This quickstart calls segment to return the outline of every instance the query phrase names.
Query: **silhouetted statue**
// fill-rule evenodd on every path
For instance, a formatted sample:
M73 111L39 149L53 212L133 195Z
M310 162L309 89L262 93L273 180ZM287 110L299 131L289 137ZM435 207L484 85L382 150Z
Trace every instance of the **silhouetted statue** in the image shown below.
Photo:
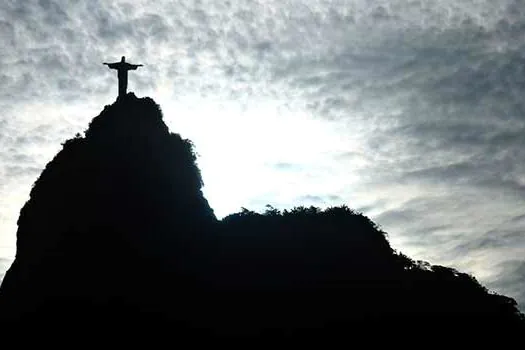
M107 66L111 69L115 69L118 71L119 91L118 97L126 95L127 86L128 78L128 70L135 70L139 67L144 65L138 63L137 65L128 63L125 60L125 56L122 56L121 61L113 63L102 63Z

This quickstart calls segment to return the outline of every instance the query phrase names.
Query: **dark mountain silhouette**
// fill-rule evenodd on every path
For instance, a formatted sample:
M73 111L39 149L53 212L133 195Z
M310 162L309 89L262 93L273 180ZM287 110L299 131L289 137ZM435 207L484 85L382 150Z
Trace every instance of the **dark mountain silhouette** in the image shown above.
M388 330L454 332L467 326L489 331L490 336L520 334L525 322L513 299L490 292L471 276L453 269L413 260L391 248L386 233L365 216L344 206L325 209L299 207L281 212L271 207L263 214L245 210L218 221L201 192L202 181L191 142L169 132L163 121L160 109L152 99L127 94L94 118L84 136L79 135L63 144L63 148L46 167L32 189L29 201L22 208L18 222L16 259L7 273L0 290L0 318L11 325L89 323L98 327L120 325L171 324L170 332L180 337L232 335L277 336L349 336L363 330Z

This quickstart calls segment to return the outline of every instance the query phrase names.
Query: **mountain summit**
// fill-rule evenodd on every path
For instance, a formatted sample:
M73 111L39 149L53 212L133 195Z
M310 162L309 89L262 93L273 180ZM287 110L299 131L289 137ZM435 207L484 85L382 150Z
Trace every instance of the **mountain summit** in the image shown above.
M81 308L89 313L107 311L107 307L131 305L141 310L154 308L153 301L161 300L160 295L148 300L145 296L155 296L151 291L157 282L166 282L167 275L157 275L172 268L171 264L183 265L193 250L195 241L217 221L214 214L201 192L202 182L200 172L196 165L191 142L171 133L163 122L160 107L150 98L138 98L131 92L104 109L90 124L84 136L78 136L63 143L63 148L45 168L31 190L30 198L21 210L18 222L16 259L6 274L1 290L0 304L3 308L1 315L5 317L24 318L50 314L41 313L43 307L52 310L52 314L78 312ZM166 305L155 305L164 309Z
M21 210L18 224L16 257L0 288L0 319L15 325L29 322L64 323L89 321L96 325L170 323L174 334L187 336L266 335L308 336L313 335L347 336L361 330L408 329L453 329L467 324L492 331L503 330L508 334L524 329L524 318L513 299L490 292L469 275L450 268L415 261L392 249L384 232L368 218L344 206L325 209L297 207L283 212L270 207L264 214L245 210L218 221L201 191L202 181L191 142L169 131L163 121L160 107L150 98L138 98L129 92L93 119L85 133L65 142L63 148L45 168L31 190L30 198Z

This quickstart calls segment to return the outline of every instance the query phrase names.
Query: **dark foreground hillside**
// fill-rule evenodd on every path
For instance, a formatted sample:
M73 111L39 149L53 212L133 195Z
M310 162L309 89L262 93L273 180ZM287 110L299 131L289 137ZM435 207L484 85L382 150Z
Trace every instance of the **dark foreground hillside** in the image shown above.
M272 209L260 214L244 210L218 221L201 192L202 182L191 143L170 132L162 120L162 112L153 100L129 94L103 110L91 123L85 134L65 142L62 149L46 167L32 189L29 201L22 208L18 223L16 259L6 275L0 290L0 319L10 326L21 326L31 323L54 325L89 323L99 326L169 324L171 334L181 337L229 335L278 336L348 336L365 330L418 329L449 331L469 325L492 336L521 334L525 322L513 299L489 292L471 276L449 268L416 262L391 248L385 233L366 217L346 207L324 209L299 207L283 212Z

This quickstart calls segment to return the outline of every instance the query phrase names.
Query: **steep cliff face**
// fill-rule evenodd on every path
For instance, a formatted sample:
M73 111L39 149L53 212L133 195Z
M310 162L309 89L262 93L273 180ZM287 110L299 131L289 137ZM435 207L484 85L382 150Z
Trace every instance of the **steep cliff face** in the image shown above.
M79 136L64 143L63 148L46 167L32 188L29 200L21 210L18 222L16 259L6 275L1 290L5 314L18 316L41 305L51 305L48 299L59 300L67 296L75 304L78 300L105 305L110 299L118 303L139 299L138 295L151 291L153 282L158 283L167 276L156 276L170 261L186 261L200 235L209 230L209 226L215 222L215 216L201 192L202 182L190 141L170 132L162 120L161 110L153 100L129 95L105 108L100 115L93 119L84 137Z

